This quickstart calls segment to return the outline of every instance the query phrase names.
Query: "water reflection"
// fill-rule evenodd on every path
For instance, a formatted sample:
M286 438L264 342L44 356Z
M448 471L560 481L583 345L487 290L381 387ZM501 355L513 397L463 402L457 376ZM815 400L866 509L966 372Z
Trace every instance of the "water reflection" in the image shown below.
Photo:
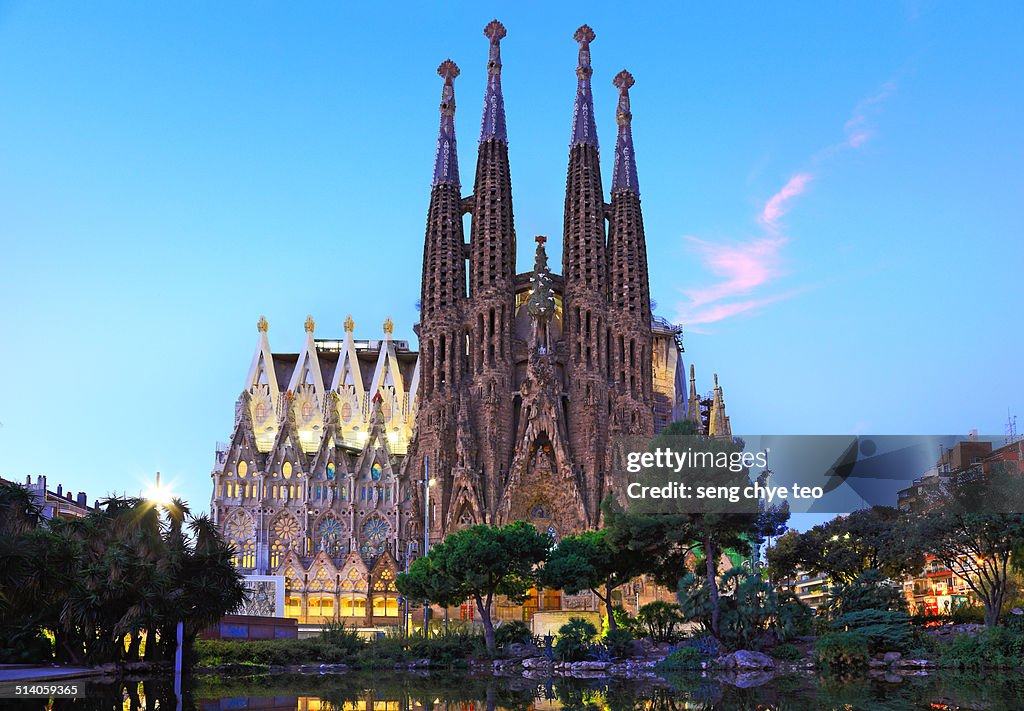
M128 683L86 684L86 698L7 702L13 708L137 711L180 708L184 711L233 711L238 709L276 711L684 711L897 711L902 709L1016 711L1024 706L1024 675L1016 673L965 674L943 673L918 677L858 679L808 676L784 676L744 689L745 680L694 674L673 676L657 682L504 679L485 677L422 675L383 671L373 674L294 676L285 675L230 678L204 677L187 686L180 700L175 697L170 679L150 679Z

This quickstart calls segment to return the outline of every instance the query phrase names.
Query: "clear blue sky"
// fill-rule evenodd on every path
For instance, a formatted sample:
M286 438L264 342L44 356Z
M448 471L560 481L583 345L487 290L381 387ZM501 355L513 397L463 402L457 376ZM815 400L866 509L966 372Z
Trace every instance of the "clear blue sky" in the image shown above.
M596 111L608 187L615 130L614 73L626 67L636 76L632 105L654 297L660 314L684 324L687 361L695 361L702 390L718 370L736 432L849 433L1003 432L1008 408L1023 415L1021 281L1024 198L1024 10L1019 3L849 3L641 8L621 3L523 4L513 9L472 2L440 11L421 5L374 10L371 3L0 3L0 474L11 479L39 473L92 497L116 490L134 493L159 469L197 509L208 505L214 442L226 439L256 340L255 320L266 313L275 350L296 351L307 313L317 318L317 336L340 335L346 313L354 315L358 337L375 338L386 315L395 319L397 336L411 339L441 84L434 70L449 55L463 68L456 86L462 176L472 182L488 48L481 28L496 15L509 27L502 49L521 271L529 268L533 234L548 234L552 264L560 264L560 231L576 57L572 33L584 21L597 31L593 54Z

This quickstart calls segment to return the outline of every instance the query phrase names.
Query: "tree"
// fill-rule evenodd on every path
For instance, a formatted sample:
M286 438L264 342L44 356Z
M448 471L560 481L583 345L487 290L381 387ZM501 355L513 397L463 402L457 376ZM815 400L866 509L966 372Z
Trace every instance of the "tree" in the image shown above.
M676 467L665 464L646 468L637 478L636 484L659 489L683 482L689 487L690 497L641 498L631 501L629 511L624 511L609 500L606 513L612 543L642 554L650 572L660 581L675 587L686 572L686 562L697 552L701 556L711 612L710 626L713 635L720 637L720 596L717 577L720 557L729 550L748 554L769 535L778 535L784 530L789 514L788 505L772 508L745 497L733 497L730 492L738 494L751 484L748 467L742 463L744 444L741 440L698 436L692 422L674 423L651 441L647 450L653 453L666 450L689 457L684 466ZM697 496L697 491L712 492L713 496Z
M876 506L835 518L801 533L791 531L780 537L767 555L771 578L778 579L795 576L799 571L815 574L824 574L837 583L850 583L866 570L877 570L885 577L898 580L921 569L924 561L922 550L915 542L915 523L910 515L892 507Z
M6 564L0 567L0 640L12 640L11 649L0 643L0 658L7 660L20 650L30 650L36 658L23 660L98 664L139 659L142 639L146 638L146 660L169 660L174 652L176 622L184 621L186 647L198 633L244 600L241 576L231 562L232 552L206 516L191 517L185 504L179 500L167 508L167 521L150 501L112 497L82 519L42 521L35 509L26 506L27 492L21 487L0 485L0 552ZM45 630L53 635L54 647L36 645ZM192 537L184 534L186 523Z
M679 624L683 622L683 617L679 605L663 601L653 601L644 605L638 610L637 621L653 640L659 642L671 641Z
M985 625L997 626L1010 583L1010 566L1014 555L1024 541L1024 485L1019 474L1012 473L1007 465L997 464L987 472L980 469L955 473L931 495L931 509L917 515L919 541L978 596L985 608Z
M502 595L515 602L522 602L529 590L535 583L538 565L544 561L552 541L527 522L519 521L502 527L480 524L452 534L430 550L427 556L418 559L411 564L409 572L398 575L396 583L400 592L411 598L424 598L438 604L450 605L472 598L481 617L488 651L494 653L495 647L491 607L495 595Z
M545 586L561 589L571 594L590 589L605 605L609 631L617 629L612 594L614 590L644 572L643 560L627 548L611 545L607 529L563 538L551 552L543 570L541 580Z

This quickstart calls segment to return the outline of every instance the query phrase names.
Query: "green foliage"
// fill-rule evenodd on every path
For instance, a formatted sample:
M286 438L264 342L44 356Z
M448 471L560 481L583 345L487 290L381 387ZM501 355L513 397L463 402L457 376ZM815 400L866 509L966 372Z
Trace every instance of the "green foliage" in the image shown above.
M721 596L717 588L718 563L723 552L734 551L741 555L750 551L769 535L781 535L789 515L788 506L764 507L753 501L730 502L726 499L704 499L699 500L679 499L639 499L632 502L628 513L606 499L604 514L612 545L635 552L649 574L659 582L675 588L685 573L687 561L693 553L700 552L704 565L704 585L708 587L709 625L713 634L720 635ZM657 487L684 479L691 487L745 487L752 484L748 467L717 466L715 462L734 461L745 447L740 439L697 436L693 423L684 422L668 427L647 444L647 449L694 453L702 456L689 458L690 465L677 470L674 466L649 467L634 475L638 485Z
M797 662L803 658L803 654L799 648L792 644L788 643L784 643L776 646L771 652L771 656L782 661L793 662Z
M502 595L515 602L521 602L536 581L536 567L545 559L551 542L548 536L539 532L533 525L522 520L502 527L481 524L453 533L431 549L428 555L413 562L408 572L399 575L396 582L400 592L411 599L426 599L441 605L449 605L473 598L483 622L487 647L492 653L495 649L494 630L491 614L491 603L496 595Z
M233 553L207 516L191 516L183 501L175 501L162 508L142 499L112 497L82 519L43 521L27 490L15 484L0 483L0 603L0 639L12 642L9 646L0 642L0 661L30 661L87 664L140 660L143 636L150 641L144 652L147 661L168 660L173 656L177 621L184 621L186 653L197 633L245 600L240 574L232 563ZM42 643L42 629L53 635L53 646ZM131 641L127 649L123 643L126 637Z
M657 642L667 642L675 639L677 627L684 619L679 605L663 601L653 601L641 607L638 612L637 621L646 634Z
M837 631L856 632L866 639L871 653L895 651L902 652L908 651L915 644L915 638L908 613L898 611L869 609L845 613L837 617L832 623L832 628Z
M965 634L956 636L940 650L940 664L963 669L974 669L1016 667L1024 665L1024 633L1000 627L986 629L974 636Z
M588 655L591 644L597 636L597 628L590 622L582 618L573 617L559 629L553 655L560 661L583 661Z
M532 639L532 633L530 628L525 622L518 620L505 622L495 629L495 642L497 646L502 647L514 643L529 643Z
M655 669L659 671L671 671L698 670L702 668L702 663L706 662L708 658L695 647L689 646L685 646L674 651L656 664Z
M611 597L614 590L644 572L643 559L624 546L612 545L607 530L585 532L578 535L563 538L551 552L543 569L541 581L545 586L564 590L571 595L584 590L592 590L611 612ZM608 623L612 628L616 626L616 618L611 614Z
M640 631L639 624L635 618L630 616L622 605L617 605L613 607L612 616L615 622L615 628L626 630L635 638ZM606 617L605 622L606 628L610 628L610 626Z
M917 539L927 542L928 550L967 584L985 606L985 625L994 626L999 623L1004 603L1011 599L1010 563L1024 542L1024 512L1024 487L1020 486L1020 476L1003 462L992 466L988 471L976 470L955 473L934 493L931 510L917 518Z
M851 581L834 585L830 592L830 601L826 611L833 617L845 613L866 610L880 610L903 611L907 610L907 603L899 584L885 578L878 570L868 569L858 575Z
M629 656L630 644L634 638L632 632L625 628L619 627L614 629L609 629L605 634L602 641L611 658L621 658Z
M877 506L857 511L845 517L838 517L802 533L791 531L780 537L768 552L769 569L774 580L794 576L801 571L815 574L822 573L837 582L850 582L866 570L880 570L883 576L898 579L921 568L923 564L923 550L917 542L915 519L911 516L892 507Z
M777 640L785 641L808 631L813 621L813 612L791 593L778 594L768 583L758 576L748 574L740 568L733 568L721 578L721 588L731 593L721 599L719 640L729 649L759 649L770 645ZM711 611L707 590L698 576L690 574L681 581L679 595L683 615L686 620L696 621L706 630L711 631L710 619Z
M861 634L854 632L835 632L818 638L815 645L815 656L818 663L832 670L866 666L869 659L869 649L867 639Z

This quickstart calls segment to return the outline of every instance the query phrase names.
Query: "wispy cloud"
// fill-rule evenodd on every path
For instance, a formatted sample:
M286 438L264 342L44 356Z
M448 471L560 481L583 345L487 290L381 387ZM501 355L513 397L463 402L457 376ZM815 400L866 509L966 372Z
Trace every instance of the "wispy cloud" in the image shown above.
M783 249L790 241L784 233L783 218L791 211L817 178L821 163L841 152L862 148L876 133L871 122L879 106L897 90L894 80L882 85L879 91L857 103L845 124L843 140L820 150L809 158L808 167L792 174L780 188L763 203L755 218L762 234L749 239L727 243L690 236L684 238L690 249L697 254L704 269L719 279L707 287L683 290L687 300L677 306L677 317L691 329L748 313L770 304L790 298L809 289L805 287L774 293L762 293L786 274Z
M814 175L808 172L801 172L792 176L781 189L766 201L758 217L758 221L769 233L776 234L780 231L779 221L789 211L791 202L805 192L808 186L814 178Z

